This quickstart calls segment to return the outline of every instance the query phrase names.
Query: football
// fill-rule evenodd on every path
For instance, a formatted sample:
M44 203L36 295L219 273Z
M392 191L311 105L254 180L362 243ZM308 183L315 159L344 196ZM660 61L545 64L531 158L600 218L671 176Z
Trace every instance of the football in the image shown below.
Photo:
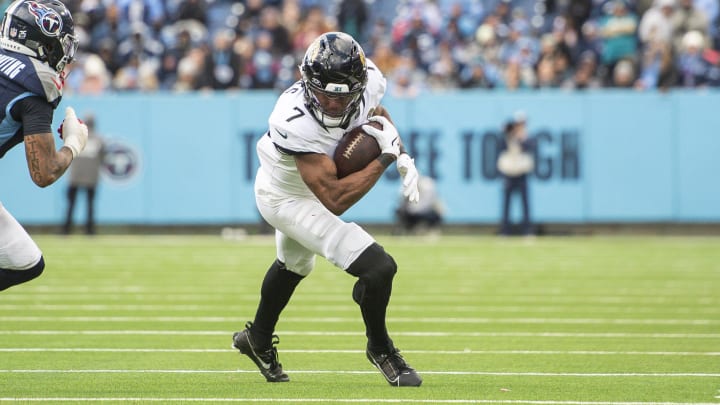
M378 144L374 137L368 134L362 129L362 125L371 125L377 128L382 128L381 124L371 121L360 125L346 132L340 140L336 148L333 158L337 168L337 177L341 178L365 168L369 163L380 155L380 149Z

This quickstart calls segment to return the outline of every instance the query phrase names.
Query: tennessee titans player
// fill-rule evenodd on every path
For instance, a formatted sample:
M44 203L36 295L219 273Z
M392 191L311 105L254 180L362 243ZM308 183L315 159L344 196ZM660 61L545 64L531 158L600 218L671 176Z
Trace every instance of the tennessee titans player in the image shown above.
M0 26L0 159L17 144L24 143L28 169L33 182L40 187L51 185L62 176L73 160L85 147L89 129L76 117L75 111L70 107L66 108L61 134L64 144L58 151L56 147L51 127L54 112L61 100L64 80L64 67L73 61L78 42L74 35L74 26L72 16L64 4L56 0L16 0L8 6ZM0 203L0 291L38 277L44 269L45 265L42 253L37 245L19 223ZM3 174L3 178L10 178L10 174Z

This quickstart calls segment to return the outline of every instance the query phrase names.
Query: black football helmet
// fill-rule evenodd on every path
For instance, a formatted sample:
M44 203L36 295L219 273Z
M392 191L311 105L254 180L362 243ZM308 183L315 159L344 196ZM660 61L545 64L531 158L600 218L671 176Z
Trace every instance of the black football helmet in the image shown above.
M320 36L309 46L299 67L304 85L306 105L317 120L327 127L343 127L347 125L352 117L357 111L368 80L367 67L365 56L361 47L350 35L340 32L329 32Z
M16 0L7 7L0 28L0 46L4 49L28 55L46 63L58 73L62 72L65 66L73 61L78 45L78 41L74 35L74 23L70 13L64 4L57 0Z

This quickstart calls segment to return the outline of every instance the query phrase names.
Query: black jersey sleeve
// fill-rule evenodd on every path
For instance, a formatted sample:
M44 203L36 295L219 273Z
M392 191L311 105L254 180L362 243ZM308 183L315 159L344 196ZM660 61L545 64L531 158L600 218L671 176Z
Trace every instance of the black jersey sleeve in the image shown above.
M51 104L41 97L31 96L18 101L11 109L12 118L22 123L23 131L23 135L28 135L44 133L52 133L51 125L52 121L54 108Z

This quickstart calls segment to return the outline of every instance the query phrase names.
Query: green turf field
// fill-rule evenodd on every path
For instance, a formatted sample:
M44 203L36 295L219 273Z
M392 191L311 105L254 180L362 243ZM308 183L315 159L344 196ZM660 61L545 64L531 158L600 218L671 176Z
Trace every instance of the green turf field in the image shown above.
M41 278L0 293L0 402L132 402L345 403L650 404L720 404L720 238L624 237L510 239L453 236L436 239L379 237L380 241L399 263L387 321L392 338L410 363L425 379L420 388L391 388L365 358L363 327L359 312L350 295L354 279L319 258L317 268L299 287L278 325L280 359L291 378L290 383L267 384L248 359L230 349L232 333L253 318L261 280L274 255L273 239L262 236L234 242L211 236L110 236L93 238L37 236L48 266Z

